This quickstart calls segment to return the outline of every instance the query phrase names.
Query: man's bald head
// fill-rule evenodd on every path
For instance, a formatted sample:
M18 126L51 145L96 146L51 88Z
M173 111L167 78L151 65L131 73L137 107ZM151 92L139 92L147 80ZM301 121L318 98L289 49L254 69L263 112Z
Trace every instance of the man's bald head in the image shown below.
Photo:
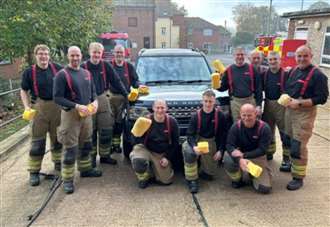
M257 67L261 65L263 60L263 53L259 51L255 50L254 50L252 51L251 51L249 55L249 59L250 63Z
M69 46L67 57L68 55L69 67L76 69L79 69L82 57L81 51L79 47L75 46L71 46L70 48Z
M257 111L255 106L251 104L245 104L241 106L240 112L240 116L243 123L245 127L250 128L251 128L255 125L257 117Z
M159 105L163 105L167 107L167 104L165 100L161 99L158 99L154 101L153 106Z
M167 110L167 104L165 100L159 99L157 100L155 100L153 104L154 117L156 121L161 122L163 122L165 118Z

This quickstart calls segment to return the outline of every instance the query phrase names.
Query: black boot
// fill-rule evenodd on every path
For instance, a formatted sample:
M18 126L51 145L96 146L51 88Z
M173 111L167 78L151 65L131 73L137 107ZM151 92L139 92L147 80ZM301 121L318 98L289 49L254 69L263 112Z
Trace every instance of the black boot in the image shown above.
M232 187L233 188L237 189L245 186L246 185L245 182L244 183L241 179L240 181L232 181L231 185Z
M101 157L100 159L100 163L104 163L112 165L116 165L117 164L117 160L114 159L109 156L110 157Z
M267 154L266 156L268 161L273 160L273 154Z
M93 170L95 167L96 169L96 155L91 155L91 162Z
M120 146L113 146L112 148L112 152L117 153L122 153L122 148L121 150Z
M63 189L66 194L72 194L74 191L74 186L73 181L64 181L63 184Z
M214 177L213 176L208 174L203 171L202 170L199 174L199 177L204 180L209 181L213 181L214 179Z
M283 160L279 169L281 172L291 172L291 162L286 160Z
M39 173L30 173L30 177L29 182L31 186L38 186L40 183L40 178Z
M198 192L199 188L198 182L197 180L193 180L191 181L187 181L188 185L189 191L194 194Z
M54 163L54 170L60 172L61 172L61 162L58 162Z
M300 189L303 185L303 179L295 178L293 178L287 185L287 189L290 190L296 190Z
M80 177L101 177L102 175L102 171L97 169L91 169L87 171L80 172Z
M138 187L141 189L145 189L147 186L148 188L149 182L150 184L149 180L142 180L138 182Z

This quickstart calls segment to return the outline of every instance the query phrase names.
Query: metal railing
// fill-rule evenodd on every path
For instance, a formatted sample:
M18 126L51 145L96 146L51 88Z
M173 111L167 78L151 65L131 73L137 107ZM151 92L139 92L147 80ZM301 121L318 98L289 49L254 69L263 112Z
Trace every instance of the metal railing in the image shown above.
M9 104L12 105L13 105L14 109L15 109L17 110L13 112L17 112L21 104L19 99L19 95L17 94L15 98L14 94L20 91L20 88L15 89L11 90L10 90L0 93L0 106L1 104L3 109L7 108L5 107L7 106L2 104L7 100L2 97L7 96L12 96L11 101L12 99L12 103ZM0 123L0 128L1 128L15 121L20 118L21 118L22 114L16 114L15 116L7 120L7 119L3 122ZM16 109L15 104L17 104L18 107ZM10 111L9 109L8 111Z

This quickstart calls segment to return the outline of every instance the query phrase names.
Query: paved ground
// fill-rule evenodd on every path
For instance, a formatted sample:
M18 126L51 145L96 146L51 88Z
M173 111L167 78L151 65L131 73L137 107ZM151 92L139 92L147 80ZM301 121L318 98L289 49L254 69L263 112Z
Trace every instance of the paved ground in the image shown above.
M319 109L319 113L315 131L318 135L314 135L309 145L310 153L310 159L308 169L308 176L301 191L291 192L286 190L285 186L290 178L289 174L281 173L277 170L280 162L280 152L276 153L275 160L270 163L274 171L273 186L273 193L269 195L260 195L256 193L249 187L238 190L231 189L229 180L224 174L223 169L219 169L219 176L215 182L201 182L201 190L196 197L205 218L204 222L191 195L186 188L182 176L177 176L173 185L167 187L153 186L144 190L137 189L135 176L126 161L121 161L119 165L114 167L102 166L104 177L97 179L81 179L76 176L76 192L72 195L65 195L60 187L57 191L51 201L32 226L205 226L205 222L210 226L330 226L330 194L329 117L330 105ZM24 226L28 223L27 216L31 214L39 207L49 191L51 184L51 180L43 180L41 186L32 188L28 185L26 167L28 143L26 142L10 154L8 158L1 163L1 226ZM43 168L45 172L51 172L52 167L47 154L47 159L44 163Z

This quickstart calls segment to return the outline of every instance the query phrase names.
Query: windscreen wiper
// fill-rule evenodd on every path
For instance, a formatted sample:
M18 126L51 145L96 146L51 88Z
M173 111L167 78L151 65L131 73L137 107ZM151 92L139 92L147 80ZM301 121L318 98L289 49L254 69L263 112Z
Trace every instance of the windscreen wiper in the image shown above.
M182 80L157 80L157 81L155 80L153 81L146 81L145 83L146 85L151 84L155 84L170 83L181 83L186 81Z
M188 80L184 82L189 83L198 83L207 82L211 82L211 80Z

